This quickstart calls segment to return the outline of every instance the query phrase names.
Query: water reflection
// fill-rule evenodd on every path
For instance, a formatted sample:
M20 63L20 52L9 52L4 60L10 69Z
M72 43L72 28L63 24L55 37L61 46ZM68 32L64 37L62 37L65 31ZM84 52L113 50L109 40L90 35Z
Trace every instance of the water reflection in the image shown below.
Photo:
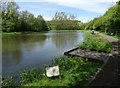
M75 32L71 32L63 33L65 32L61 33L57 33L53 35L52 36L51 38L53 43L55 44L56 48L61 49L62 48L66 48L74 45L78 39L78 34Z
M83 41L83 35L82 33L74 32L51 32L47 33L43 33L25 34L7 35L3 35L2 38L2 54L3 72L3 76L8 76L12 74L16 74L20 71L27 68L39 67L43 68L45 64L51 64L52 62L53 57L56 57L63 54L66 50L70 49L77 45L79 43Z
M37 35L23 34L21 35L3 35L2 38L2 52L3 58L2 56L3 60L3 67L7 67L11 65L19 64L22 58L22 56L24 49L28 51L30 51L34 49L34 45L35 47L37 43L42 47L43 47L46 37L45 35Z

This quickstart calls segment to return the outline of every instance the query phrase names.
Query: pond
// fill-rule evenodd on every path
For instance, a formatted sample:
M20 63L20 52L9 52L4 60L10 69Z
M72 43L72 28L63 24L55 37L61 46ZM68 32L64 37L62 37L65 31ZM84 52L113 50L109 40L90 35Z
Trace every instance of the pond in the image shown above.
M50 65L52 64L52 59L54 59L56 57L63 55L65 51L69 50L76 47L77 45L83 41L83 33L79 32L71 31L53 31L55 32L39 33L32 33L14 34L3 34L2 37L2 73L3 77L7 77L11 75L17 75L17 74L25 69L31 69L29 68L39 67L42 69L44 68L45 64Z

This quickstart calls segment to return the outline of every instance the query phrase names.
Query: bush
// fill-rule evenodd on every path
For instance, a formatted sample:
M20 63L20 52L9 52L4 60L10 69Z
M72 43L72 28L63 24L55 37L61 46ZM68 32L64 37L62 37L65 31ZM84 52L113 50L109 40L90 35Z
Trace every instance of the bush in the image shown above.
M13 79L13 77L8 77L7 79L3 80L2 81L2 87L4 87L2 88L7 87L11 88L16 85L16 83Z
M84 41L79 47L83 49L98 50L96 51L110 52L112 49L112 45L113 44L109 43L109 41L108 41L104 38L103 37L96 34L93 35L89 33L87 33L86 32Z
M39 68L33 68L29 70L24 70L20 75L21 80L21 84L32 83L30 82L36 81L42 79L42 74Z

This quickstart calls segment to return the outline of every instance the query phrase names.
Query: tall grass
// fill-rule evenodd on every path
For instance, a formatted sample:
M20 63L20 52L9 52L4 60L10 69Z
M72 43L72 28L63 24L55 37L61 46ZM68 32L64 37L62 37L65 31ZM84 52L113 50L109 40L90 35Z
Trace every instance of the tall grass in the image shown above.
M57 58L53 60L53 65L52 63L53 67L55 65L59 65L60 71L60 76L56 77L47 78L44 74L46 73L39 70L41 69L37 68L23 71L20 75L20 82L22 87L25 86L43 86L41 87L46 86L53 86L58 87L62 86L71 87L76 86L80 85L78 86L83 86L87 81L88 80L93 76L98 69L99 68L101 67L102 63L103 62L97 61L89 61L89 60L84 58L83 60L83 58L73 57L62 56L62 57ZM13 78L9 78L5 80L3 84L5 84L2 86L15 86L15 80L11 79Z
M110 52L112 49L112 45L113 44L109 43L109 41L104 38L103 37L96 34L85 33L84 36L85 40L84 38L84 41L79 47L83 49L87 49L101 51L106 52Z
M42 73L40 69L41 68L33 68L29 70L25 70L20 74L21 84L23 85L27 83L32 83L30 82L41 80L42 78Z
M101 67L102 63L103 62L95 61L88 61L88 59L84 59L76 57L68 57L64 56L62 57L56 58L54 61L53 65L59 65L60 69L60 76L58 77L46 78L44 75L43 79L40 80L36 82L30 83L28 83L24 86L68 86L66 87L76 86L78 85L83 86L87 80L91 78L91 76L93 76L98 69L99 68Z
M12 77L13 76L9 77L6 79L1 81L1 84L2 88L7 88L5 87L14 88L12 87L16 86L16 81L12 79L14 78Z

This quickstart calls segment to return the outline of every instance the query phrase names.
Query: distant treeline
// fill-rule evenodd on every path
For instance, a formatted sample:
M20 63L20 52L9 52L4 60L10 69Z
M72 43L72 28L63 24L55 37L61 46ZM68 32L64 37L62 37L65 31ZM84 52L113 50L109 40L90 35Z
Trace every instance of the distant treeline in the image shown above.
M34 15L27 11L19 11L19 6L14 2L2 2L2 8L0 12L3 14L1 14L2 16L2 31L5 32L17 32L32 31L36 31L34 32L38 31L36 32L43 31L47 31L48 29L47 25L46 24L46 23L41 15L39 15L36 17L34 17Z
M109 8L107 12L106 10L106 13L104 15L97 18L95 18L89 22L81 25L81 27L80 25L81 29L89 30L93 30L105 32L109 34L111 34L111 33L115 35L119 35L120 31L120 1L116 2L116 4L110 8Z
M21 11L20 12L19 7L16 2L2 2L2 6L0 7L2 7L0 12L2 17L2 31L5 32L18 32L31 31L38 32L42 31L55 30L75 30L80 28L79 25L80 22L76 20L75 21L75 16L73 15L67 14L64 12L56 12L56 13L52 20L50 21L46 21L45 23L45 21L41 15L39 15L36 17L31 13L27 11Z
M117 1L115 5L108 9L104 15L97 18L95 18L89 22L85 23L83 23L80 21L76 20L76 17L73 15L63 12L56 12L53 18L49 21L45 21L41 15L38 15L36 18L34 15L27 11L19 11L19 6L14 2L2 2L2 10L1 8L0 13L2 17L2 31L5 32L17 32L32 31L36 32L52 30L78 30L82 29L89 30L95 30L105 32L109 34L113 33L111 34L119 35L120 29L120 1Z
M54 16L51 21L49 21L47 22L49 29L56 30L76 30L80 29L80 24L83 22L76 20L75 21L76 17L75 16L64 12L56 12Z

